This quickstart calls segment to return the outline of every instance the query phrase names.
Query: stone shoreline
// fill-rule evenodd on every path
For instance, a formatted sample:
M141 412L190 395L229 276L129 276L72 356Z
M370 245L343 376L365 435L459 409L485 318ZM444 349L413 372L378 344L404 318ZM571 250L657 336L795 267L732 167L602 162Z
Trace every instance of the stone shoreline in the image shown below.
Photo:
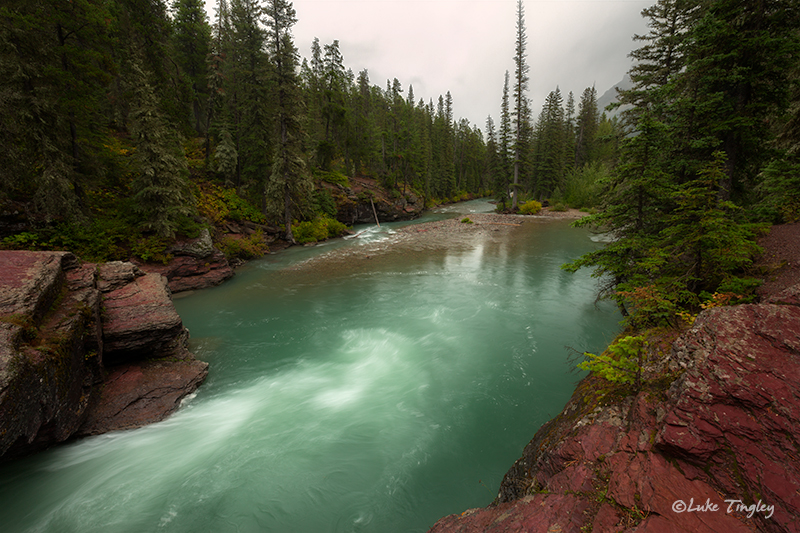
M544 209L540 215L518 215L487 213L474 213L462 215L455 218L408 225L388 233L385 239L369 242L357 247L349 247L332 250L292 266L286 270L302 271L318 268L341 266L347 263L355 267L353 263L362 260L370 260L389 253L409 253L430 250L471 246L480 241L499 241L525 224L544 223L556 220L575 220L587 215L576 210L571 210L564 212L555 212ZM363 232L347 238L359 239ZM471 222L462 222L466 217Z
M115 262L97 265L81 262L70 252L2 251L0 255L0 462L20 457L75 437L137 427L164 419L179 407L181 399L195 390L206 377L209 365L196 359L187 349L188 334L173 305L166 278L158 273L147 274L131 263Z

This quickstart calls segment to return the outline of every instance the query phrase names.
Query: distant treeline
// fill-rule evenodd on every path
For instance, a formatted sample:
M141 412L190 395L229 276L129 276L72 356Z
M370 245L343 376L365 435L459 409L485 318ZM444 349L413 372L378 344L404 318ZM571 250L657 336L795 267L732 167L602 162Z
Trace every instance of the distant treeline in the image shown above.
M115 199L130 200L113 205L146 230L169 236L179 229L182 218L196 214L189 175L232 186L264 212L284 221L313 215L313 180L334 173L375 177L389 190L413 189L431 202L455 200L468 193L508 195L511 177L507 104L496 133L489 117L486 135L476 126L453 116L453 98L449 92L433 101L416 100L412 86L405 89L397 79L373 86L365 69L355 75L345 66L338 42L311 44L311 57L301 60L290 33L296 17L290 1L220 0L210 23L202 0L176 0L169 6L162 0L34 0L0 8L0 73L2 77L0 179L5 200L24 200L40 220L86 221L97 215L98 205L113 190ZM613 164L607 151L614 126L600 121L593 90L587 90L574 117L571 98L564 114L555 92L538 123L528 134L531 164L523 168L522 189L545 199L557 190L569 170L598 158Z

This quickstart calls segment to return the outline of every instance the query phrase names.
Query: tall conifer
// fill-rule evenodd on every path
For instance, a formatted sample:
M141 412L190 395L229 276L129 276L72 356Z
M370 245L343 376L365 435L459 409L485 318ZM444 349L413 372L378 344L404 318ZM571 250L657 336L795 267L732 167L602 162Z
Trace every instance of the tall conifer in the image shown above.
M266 21L268 28L268 36L267 40L272 60L272 82L276 93L275 97L276 109L274 121L277 139L274 161L265 191L268 201L281 207L285 229L285 237L288 242L295 242L292 230L293 216L298 206L307 201L311 193L312 183L302 150L302 105L300 81L297 74L298 58L297 50L294 45L291 30L296 20L292 3L285 0L268 0L265 7Z
M517 0L516 42L514 59L515 63L514 108L514 140L513 149L514 155L513 166L514 170L512 200L512 210L516 210L518 203L518 189L520 182L524 156L528 145L526 137L530 130L530 112L527 95L529 79L528 75L529 69L527 62L527 40L524 13L524 8L522 0Z
M148 75L144 70L138 53L131 52L129 62L129 81L132 85L131 120L130 128L136 150L135 157L139 172L132 185L134 209L143 219L142 227L169 239L174 236L180 218L194 214L194 199L188 187L188 166L178 132L172 127L159 109L159 103Z

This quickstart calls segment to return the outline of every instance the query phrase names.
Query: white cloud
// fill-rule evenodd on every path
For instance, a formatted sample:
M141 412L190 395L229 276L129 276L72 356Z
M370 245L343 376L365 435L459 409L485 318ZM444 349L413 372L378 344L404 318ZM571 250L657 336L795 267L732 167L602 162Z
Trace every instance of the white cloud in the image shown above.
M413 84L416 99L435 100L449 90L453 98L455 117L466 118L483 129L488 114L498 122L504 72L509 70L513 82L515 41L516 0L294 0L298 21L294 28L295 43L303 57L309 57L312 40L317 37L322 45L338 40L347 67L355 73L367 68L372 84L385 88L387 79L398 78L405 91ZM524 0L530 71L530 96L535 119L546 95L558 85L564 95L573 90L577 101L585 88L594 84L600 94L619 81L632 64L626 55L638 45L632 41L632 35L647 31L640 12L655 0Z

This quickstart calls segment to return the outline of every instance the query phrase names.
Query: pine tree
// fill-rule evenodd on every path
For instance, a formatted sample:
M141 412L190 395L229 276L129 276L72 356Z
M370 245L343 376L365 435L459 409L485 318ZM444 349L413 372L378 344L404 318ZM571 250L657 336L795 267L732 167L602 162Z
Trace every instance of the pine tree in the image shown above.
M741 210L732 202L719 198L719 182L726 179L724 152L715 152L713 161L700 171L698 178L680 186L672 194L676 206L665 218L665 229L660 233L663 263L655 262L651 265L674 283L671 292L680 294L683 289L695 295L704 291L713 292L717 291L743 293L744 289L754 287L758 282L738 276L743 268L750 265L760 250L756 243L759 225L743 223L737 216Z
M292 39L291 29L296 21L295 12L291 2L284 0L268 0L265 7L266 21L268 28L268 42L272 60L272 76L276 94L276 112L274 121L278 139L271 173L268 179L265 193L269 202L282 207L286 241L295 242L292 231L293 215L298 205L307 201L311 194L312 180L307 170L302 148L302 100L300 83L297 73L298 55Z
M514 131L515 135L513 144L514 158L514 172L511 210L516 210L518 202L518 189L520 182L524 155L528 146L526 135L530 129L530 114L527 94L529 79L528 75L529 67L526 60L527 55L526 51L527 41L524 13L524 8L522 0L517 1L516 43L514 61L515 61L514 110Z
M353 130L352 136L353 140L353 158L357 170L368 170L373 172L378 169L380 138L374 109L373 94L367 70L362 70L358 76L352 100Z
M564 165L567 172L575 168L575 160L574 156L576 148L575 105L574 96L571 90L568 95L565 110L565 160Z
M194 128L197 134L204 134L205 118L206 111L205 106L208 100L207 71L207 57L210 52L211 38L211 30L202 0L174 0L173 7L174 12L172 41L175 52L175 59L191 85L192 95L192 112L194 120Z
M214 163L215 171L224 179L226 183L231 183L234 178L238 164L238 154L232 137L228 129L223 126L220 132L220 141L217 145L214 154Z
M592 161L597 130L599 123L599 114L597 106L597 96L595 87L593 86L584 90L579 105L577 123L577 134L575 156L575 167L579 168Z
M502 211L506 209L506 203L509 199L509 187L513 173L513 160L512 141L511 118L509 98L509 72L505 71L504 82L501 104L500 126L498 137L499 169L499 180L496 185L497 189L497 198L500 202Z
M228 20L230 32L226 37L227 48L221 52L225 55L224 82L222 89L225 93L224 108L219 114L217 130L228 128L235 144L238 165L234 182L237 188L250 191L253 196L260 195L271 166L274 140L272 117L273 112L269 68L269 59L266 52L266 34L260 23L262 9L257 0L231 0Z
M194 214L194 199L188 187L188 166L178 132L171 127L159 108L159 103L148 76L143 69L141 60L135 51L130 54L129 79L132 85L131 120L131 132L136 149L135 158L139 173L132 185L134 209L143 219L142 227L164 237L173 238L180 218Z
M538 198L547 198L562 186L565 176L565 168L564 164L566 147L565 124L565 119L560 90L556 88L546 98L537 127L535 158L535 168L536 174L535 193Z
M324 90L325 100L322 114L325 127L325 141L335 146L337 153L344 153L345 138L344 134L347 129L347 118L346 97L348 86L348 80L344 65L344 60L339 48L339 40L334 40L331 44L324 46Z
M642 16L647 19L650 30L646 35L634 35L634 40L645 43L629 55L637 63L628 71L634 86L628 90L620 91L618 98L619 105L629 105L633 107L624 113L634 123L636 114L646 107L658 106L662 104L664 99L658 92L674 81L675 77L684 68L691 41L689 32L702 12L700 0L658 0L656 4L642 11Z
M486 148L485 171L487 185L491 188L499 188L498 184L500 161L498 150L498 141L494 121L491 116L488 116L486 122Z

